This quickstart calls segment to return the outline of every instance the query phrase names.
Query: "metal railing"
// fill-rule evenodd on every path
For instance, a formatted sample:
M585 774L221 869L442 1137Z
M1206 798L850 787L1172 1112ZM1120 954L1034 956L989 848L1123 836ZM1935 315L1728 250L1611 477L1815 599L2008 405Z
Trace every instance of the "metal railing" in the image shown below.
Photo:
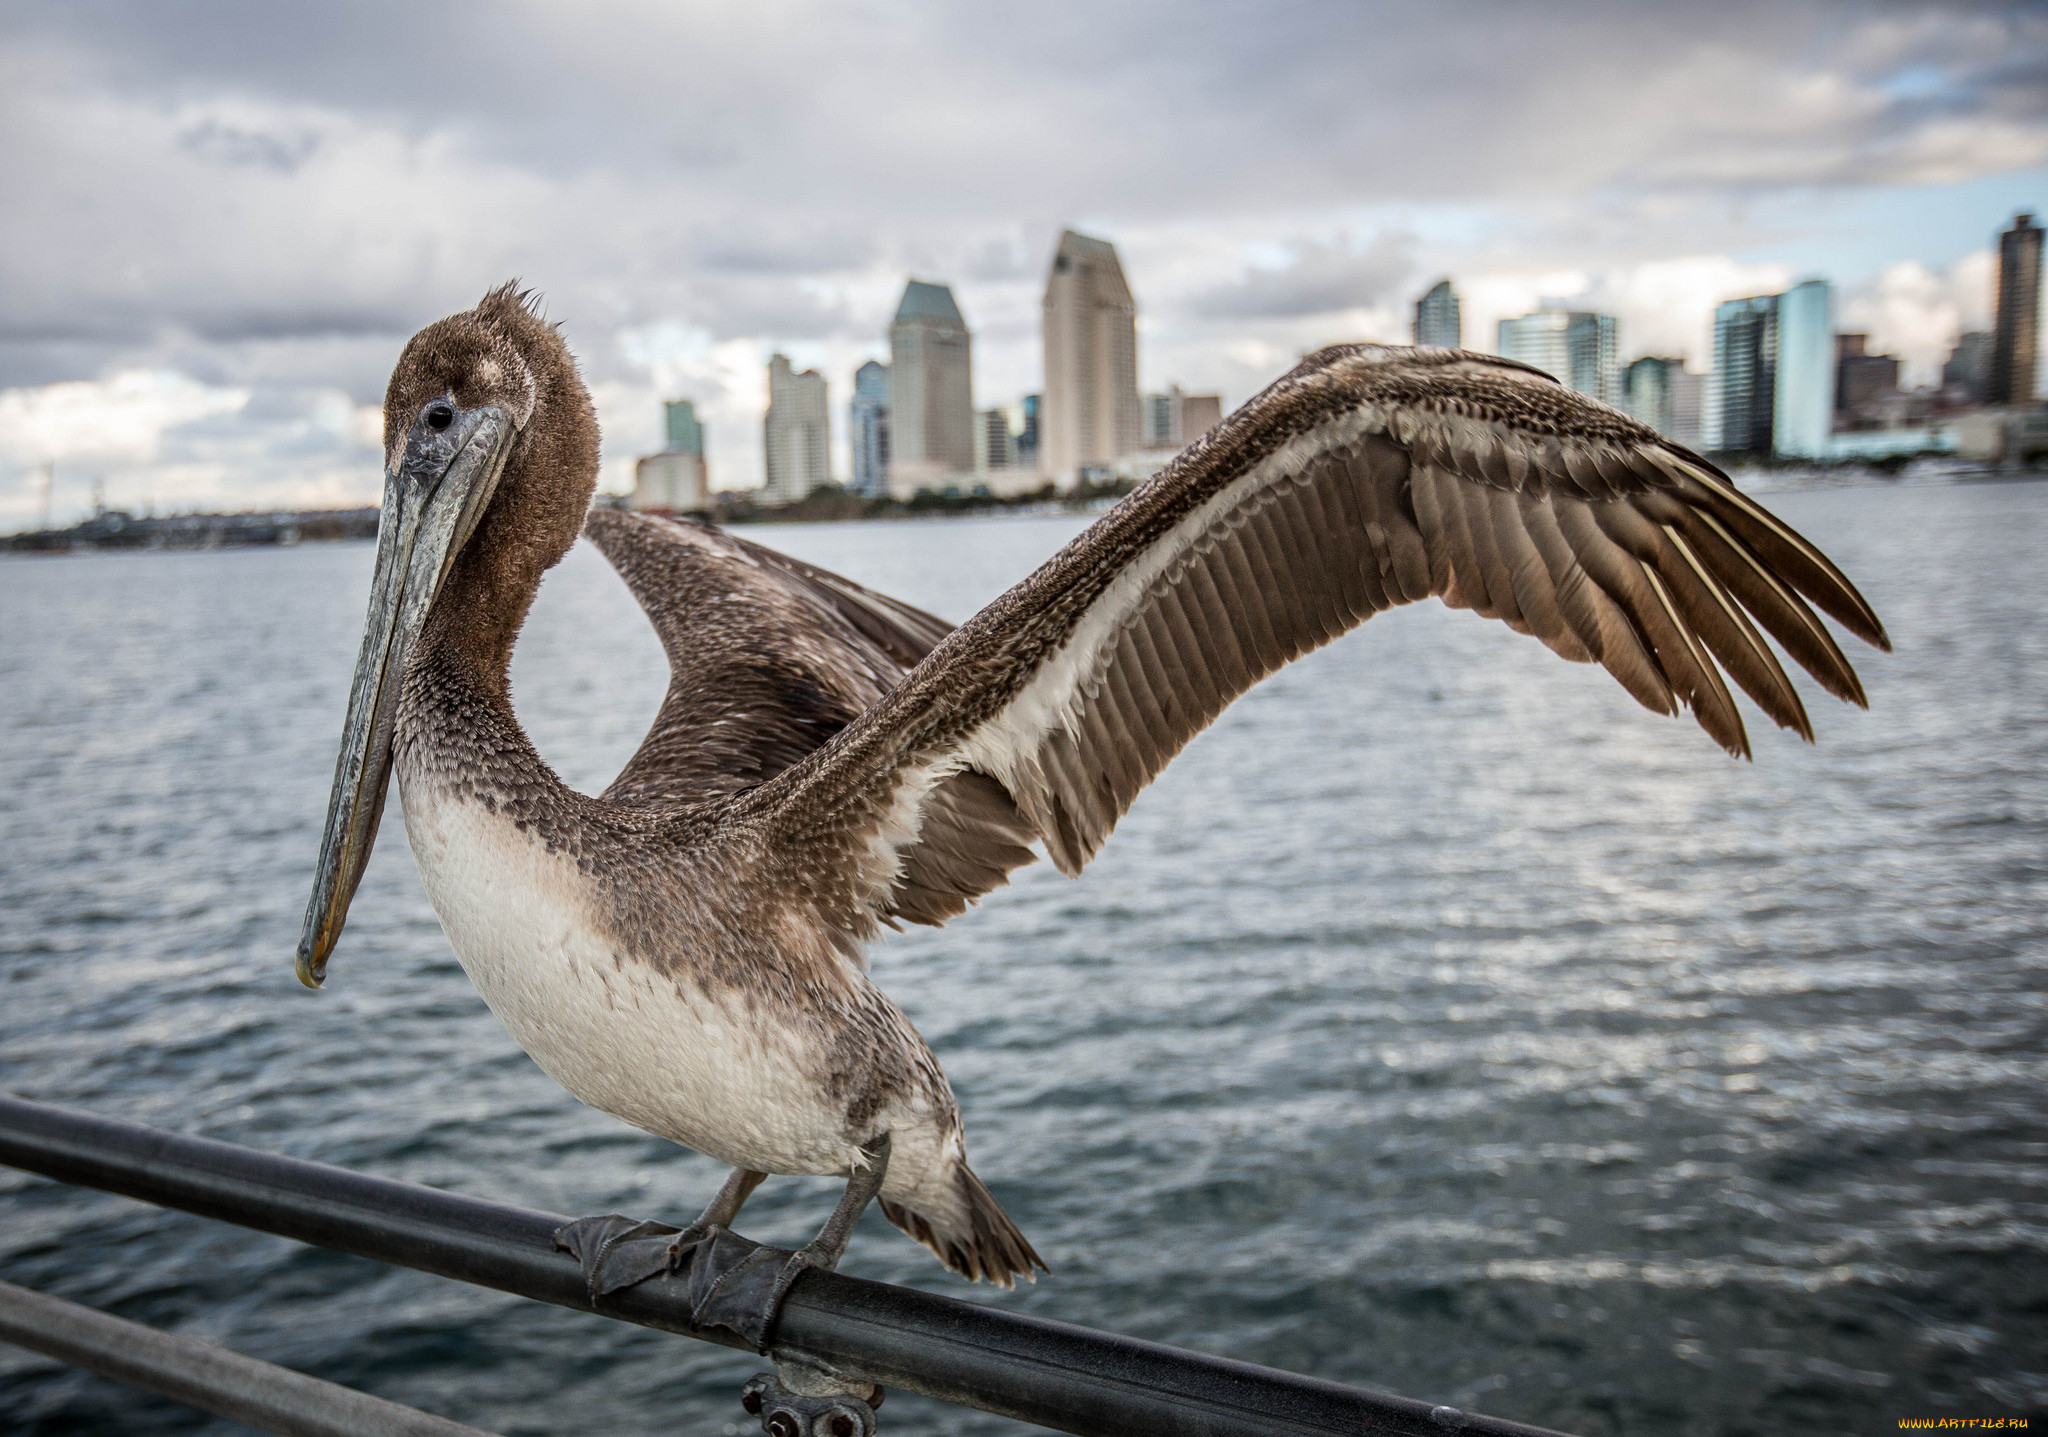
M165 1332L8 1283L0 1281L0 1339L219 1415L294 1437L488 1437L492 1434L186 1337Z
M1394 1434L1398 1437L1557 1437L1533 1427L827 1271L813 1270L796 1279L775 1327L768 1355L1086 1437L1248 1437L1281 1434ZM736 1347L731 1333L694 1327L678 1284L652 1280L592 1302L577 1262L553 1245L559 1216L156 1129L0 1094L0 1164L313 1244L654 1328Z

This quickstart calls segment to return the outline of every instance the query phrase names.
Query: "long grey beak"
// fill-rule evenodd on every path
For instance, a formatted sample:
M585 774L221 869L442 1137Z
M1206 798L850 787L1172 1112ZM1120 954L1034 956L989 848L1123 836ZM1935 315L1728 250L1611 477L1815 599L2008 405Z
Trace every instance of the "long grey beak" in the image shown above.
M403 677L434 600L494 493L517 430L509 414L492 405L460 413L451 402L440 406L445 427L436 431L422 415L395 470L387 474L367 621L352 687L312 896L296 957L297 976L309 987L318 988L374 843L390 776L393 724Z

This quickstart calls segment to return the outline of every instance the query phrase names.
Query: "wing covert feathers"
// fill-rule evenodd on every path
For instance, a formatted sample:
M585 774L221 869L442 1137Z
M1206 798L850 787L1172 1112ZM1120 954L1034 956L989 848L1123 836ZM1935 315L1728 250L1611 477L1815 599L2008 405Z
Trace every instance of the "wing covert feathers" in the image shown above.
M949 860L943 898L852 876L828 901L856 937L890 912L936 922L971 900L970 889L1035 838L1068 874L1090 860L1139 791L1237 696L1270 672L1388 608L1435 595L1537 637L1565 659L1601 664L1644 707L1669 715L1684 707L1732 755L1750 752L1729 679L1773 721L1811 740L1812 724L1770 641L1838 698L1863 705L1863 688L1814 609L1881 649L1890 645L1871 607L1826 556L1696 455L1524 365L1459 351L1345 345L1312 355L1137 490L1032 575L932 647L905 679L829 741L747 797L750 810L803 850L807 873L901 873L905 831L938 849L963 810L1004 795L1015 821L986 853Z
M598 509L587 519L585 533L606 555L649 615L672 667L669 691L645 740L604 796L619 803L672 805L728 796L759 785L816 749L891 690L951 629L940 619L796 559L700 523ZM907 842L895 855L898 878L878 917L941 924L1032 859L1031 834L1000 785L980 775L960 774L939 782L924 802L922 841Z

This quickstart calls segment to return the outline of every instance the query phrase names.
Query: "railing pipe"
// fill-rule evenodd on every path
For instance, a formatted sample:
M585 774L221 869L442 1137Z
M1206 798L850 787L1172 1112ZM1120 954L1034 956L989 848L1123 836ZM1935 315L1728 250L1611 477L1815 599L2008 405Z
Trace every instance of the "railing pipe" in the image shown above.
M1391 1437L1557 1437L1542 1429L831 1272L811 1271L796 1279L774 1333L772 1354L1086 1437L1308 1437L1312 1434L1387 1434ZM652 1280L591 1303L576 1262L552 1244L563 1217L155 1129L0 1094L0 1163L325 1247L685 1335L736 1345L718 1330L697 1330L672 1284Z
M487 1432L177 1334L173 1334L5 1282L0 1282L0 1339L212 1413L289 1437L492 1437Z

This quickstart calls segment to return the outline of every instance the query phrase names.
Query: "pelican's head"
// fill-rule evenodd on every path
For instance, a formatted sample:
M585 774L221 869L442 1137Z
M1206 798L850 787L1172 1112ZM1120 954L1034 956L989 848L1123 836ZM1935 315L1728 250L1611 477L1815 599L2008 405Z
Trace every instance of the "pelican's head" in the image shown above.
M430 619L459 627L461 646L485 659L506 659L542 573L567 551L580 528L597 476L597 426L587 392L559 332L537 315L529 298L508 284L486 295L476 308L429 325L408 342L389 383L384 407L385 483L367 625L353 683L313 895L297 953L297 972L308 986L318 987L370 854L388 783L394 722L403 677ZM449 594L461 593L460 613L450 610Z

